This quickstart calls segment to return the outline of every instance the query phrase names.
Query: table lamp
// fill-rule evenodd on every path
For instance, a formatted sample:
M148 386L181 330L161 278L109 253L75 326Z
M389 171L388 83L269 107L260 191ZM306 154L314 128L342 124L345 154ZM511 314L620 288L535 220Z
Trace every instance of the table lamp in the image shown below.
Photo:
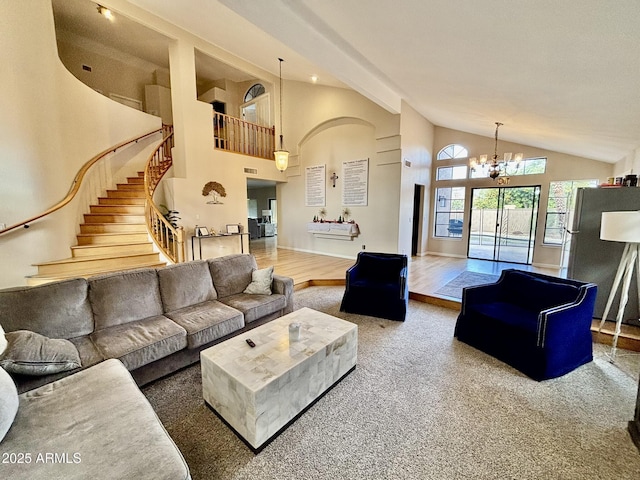
M620 333L623 316L628 299L631 282L633 276L634 268L640 271L640 211L618 211L614 212L603 212L601 219L601 229L600 236L601 240L625 243L623 252L605 308L598 331L600 333L619 287L621 286L621 293L616 321L616 326L610 356L611 361L615 360L618 338ZM638 297L640 301L640 282L638 282L639 291Z
M262 215L264 224L265 223L271 223L271 220L272 212L269 208L269 210L262 210Z

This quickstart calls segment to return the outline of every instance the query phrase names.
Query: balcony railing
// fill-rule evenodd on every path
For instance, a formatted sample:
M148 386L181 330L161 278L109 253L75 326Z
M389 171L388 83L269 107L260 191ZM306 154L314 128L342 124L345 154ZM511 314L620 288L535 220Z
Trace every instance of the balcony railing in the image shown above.
M213 130L216 149L273 160L273 154L275 147L275 127L267 127L242 120L238 118L223 114L213 111Z

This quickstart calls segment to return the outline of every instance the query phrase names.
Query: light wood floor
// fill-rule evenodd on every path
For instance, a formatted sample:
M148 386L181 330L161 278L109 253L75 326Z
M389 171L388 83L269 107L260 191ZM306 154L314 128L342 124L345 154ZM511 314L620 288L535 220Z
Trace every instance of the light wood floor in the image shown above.
M540 268L531 266L471 259L427 255L422 257L412 257L409 266L409 284L410 298L421 301L455 309L460 309L460 299L435 294L438 290L465 270L483 273L499 274L504 268L515 268L558 276L559 269ZM250 251L255 256L259 269L274 265L274 272L294 279L295 290L314 285L344 285L346 270L354 264L354 260L277 248L276 237L266 237L250 242ZM618 345L621 348L640 351L640 328L623 325L622 332ZM595 320L592 327L595 342L610 344L615 324L608 321L601 334L597 333L599 321Z
M313 284L337 284L344 283L346 270L354 264L354 260L303 252L280 248L276 246L276 237L267 237L251 241L249 250L255 256L260 269L274 264L274 271L279 274L292 277L295 285L299 288ZM419 295L433 295L436 291L465 270L483 273L499 274L505 268L516 268L554 275L558 273L558 269L543 269L525 265L493 262L489 261L428 255L427 256L411 258L409 268L409 289L412 294Z

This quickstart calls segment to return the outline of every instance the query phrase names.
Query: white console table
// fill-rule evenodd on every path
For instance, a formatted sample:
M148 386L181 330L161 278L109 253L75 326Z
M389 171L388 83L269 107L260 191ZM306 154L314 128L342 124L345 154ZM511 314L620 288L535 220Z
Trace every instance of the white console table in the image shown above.
M354 237L358 236L360 232L357 224L353 223L318 222L309 222L307 225L307 231L313 234L315 238L320 238L342 240L353 240Z

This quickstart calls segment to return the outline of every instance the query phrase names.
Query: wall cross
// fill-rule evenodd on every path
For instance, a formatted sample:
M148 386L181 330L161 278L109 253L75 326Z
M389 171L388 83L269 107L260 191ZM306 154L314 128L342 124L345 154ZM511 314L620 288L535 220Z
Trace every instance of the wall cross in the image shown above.
M333 182L333 185L334 189L336 185L336 181L339 177L337 176L335 172L333 172L330 178Z

